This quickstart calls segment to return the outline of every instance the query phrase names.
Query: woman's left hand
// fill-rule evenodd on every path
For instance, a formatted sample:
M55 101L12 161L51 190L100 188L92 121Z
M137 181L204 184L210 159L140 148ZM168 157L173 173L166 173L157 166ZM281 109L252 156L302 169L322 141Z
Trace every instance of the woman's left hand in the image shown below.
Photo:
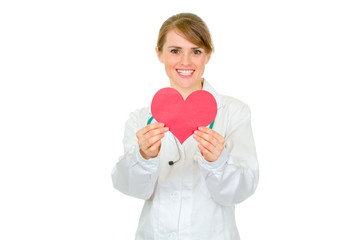
M221 154L224 148L225 138L215 131L206 127L199 127L199 130L194 131L194 138L199 144L198 146L202 155L205 159L206 160L210 162L213 162L217 160Z

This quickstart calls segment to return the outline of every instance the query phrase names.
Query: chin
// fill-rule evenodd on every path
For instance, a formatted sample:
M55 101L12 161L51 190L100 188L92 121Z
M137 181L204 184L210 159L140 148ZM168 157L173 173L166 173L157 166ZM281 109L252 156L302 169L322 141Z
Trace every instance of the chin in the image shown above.
M177 72L176 73L168 74L171 84L171 85L175 85L183 89L191 89L198 85L199 83L201 86L202 79L201 77L199 81L198 78L197 80L198 76L194 75L190 77L183 77L179 76Z
M180 79L182 80L178 80L174 82L180 87L185 89L192 88L195 84L196 86L196 83L190 79Z

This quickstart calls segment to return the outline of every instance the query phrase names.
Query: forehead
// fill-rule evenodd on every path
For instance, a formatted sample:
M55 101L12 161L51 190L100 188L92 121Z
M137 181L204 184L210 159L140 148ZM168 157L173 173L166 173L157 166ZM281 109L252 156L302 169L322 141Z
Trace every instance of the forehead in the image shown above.
M200 48L200 47L187 40L179 31L171 30L167 33L166 37L166 41L164 45L167 47L172 46L174 46L186 48Z

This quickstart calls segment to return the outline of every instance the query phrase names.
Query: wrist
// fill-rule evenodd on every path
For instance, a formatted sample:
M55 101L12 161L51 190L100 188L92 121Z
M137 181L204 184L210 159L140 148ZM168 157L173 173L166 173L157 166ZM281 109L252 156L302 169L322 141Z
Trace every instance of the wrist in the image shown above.
M146 154L139 148L139 152L143 159L148 160L152 158L156 158L157 156L158 155L154 156L149 156Z

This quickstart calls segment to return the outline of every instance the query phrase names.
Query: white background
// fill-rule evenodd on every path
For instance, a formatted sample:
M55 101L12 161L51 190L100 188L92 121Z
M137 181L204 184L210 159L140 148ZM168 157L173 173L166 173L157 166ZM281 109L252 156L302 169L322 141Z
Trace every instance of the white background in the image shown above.
M126 196L112 188L110 173L123 150L122 137L125 123L131 111L149 105L154 92L169 85L163 67L157 60L154 50L158 31L163 21L175 13L190 12L198 14L209 26L215 46L215 52L204 75L220 93L233 96L249 104L252 111L252 120L260 167L260 182L255 194L236 208L238 227L243 240L360 239L359 153L360 139L359 89L360 71L360 8L355 1L328 1L314 0L292 1L185 1L82 1L78 0L48 1L5 1L0 2L0 195L0 239L122 239L133 239L143 201Z

